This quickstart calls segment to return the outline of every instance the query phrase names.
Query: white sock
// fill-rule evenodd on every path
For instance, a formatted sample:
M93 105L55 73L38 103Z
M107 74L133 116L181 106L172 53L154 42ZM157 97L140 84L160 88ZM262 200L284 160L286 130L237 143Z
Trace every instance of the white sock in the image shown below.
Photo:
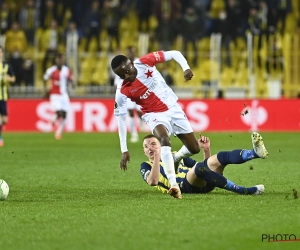
M164 168L164 170L169 181L172 187L173 186L178 186L177 182L176 181L176 177L174 163L173 157L171 151L171 147L167 146L162 146L161 149L161 158Z
M129 125L131 134L135 136L136 134L137 136L137 130L136 129L134 117L130 117L129 115Z
M180 150L176 153L175 153L174 157L174 161L177 162L179 162L181 159L189 157L192 155L193 155L193 154L189 152L189 150L185 147L187 146L183 145Z
M67 118L62 118L60 121L60 123L56 132L56 134L61 134L64 128L65 123L66 119Z
M142 119L139 119L140 123L140 131L144 131L144 123Z

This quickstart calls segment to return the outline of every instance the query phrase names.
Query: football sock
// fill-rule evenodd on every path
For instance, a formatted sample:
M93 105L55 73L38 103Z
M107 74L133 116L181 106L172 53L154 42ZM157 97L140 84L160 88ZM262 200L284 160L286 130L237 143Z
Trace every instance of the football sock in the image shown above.
M179 151L174 154L174 160L175 162L179 162L181 159L186 158L192 155L193 155L193 154L189 152L189 151L184 144Z
M171 151L171 147L167 146L162 146L161 149L161 159L164 166L164 169L171 186L178 186L178 185L176 181L176 177L173 158Z
M253 194L257 191L257 187L249 187L249 188L236 185L236 184L231 181L227 179L227 183L224 189L240 194Z
M237 150L229 151L222 151L217 154L218 161L224 166L225 166L228 164L240 164L258 157L255 153L254 150L249 150L235 149Z
M61 134L64 128L65 122L66 122L66 118L62 118L60 121L58 128L56 132L56 134Z
M195 172L196 176L206 181L208 184L224 189L240 194L254 194L257 190L257 188L255 187L246 188L246 187L239 186L235 184L231 181L224 177L224 176L210 170L207 166L202 163L198 163L195 168ZM206 161L205 159L204 164L207 164L207 159Z
M129 115L129 125L130 131L132 135L136 135L137 134L137 130L136 129L134 117L130 117Z

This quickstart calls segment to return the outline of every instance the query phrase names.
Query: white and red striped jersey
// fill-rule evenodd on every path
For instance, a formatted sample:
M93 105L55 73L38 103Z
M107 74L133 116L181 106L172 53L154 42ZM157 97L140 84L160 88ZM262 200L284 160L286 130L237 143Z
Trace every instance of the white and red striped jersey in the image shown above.
M68 80L72 80L72 72L67 66L63 65L60 71L56 65L53 66L47 69L44 75L44 80L50 80L51 81L50 94L59 94L64 95L62 94L67 94L67 86Z
M177 102L178 98L170 87L166 83L160 72L156 69L155 65L165 61L164 51L159 51L157 52L150 53L134 61L134 66L137 70L137 76L134 82L130 82L123 80L122 84L118 84L116 92L114 114L118 116L127 114L127 110L126 103L127 97L137 104L141 106L141 110L144 114L151 112L163 112L167 110L171 107Z

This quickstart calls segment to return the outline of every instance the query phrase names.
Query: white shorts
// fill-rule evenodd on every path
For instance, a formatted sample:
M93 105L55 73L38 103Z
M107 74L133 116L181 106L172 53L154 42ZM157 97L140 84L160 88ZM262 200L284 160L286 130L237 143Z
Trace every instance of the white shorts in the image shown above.
M67 95L51 94L50 97L50 101L52 109L56 112L57 111L64 110L62 111L68 112L69 108L69 102L70 104L69 96Z
M178 103L168 110L164 112L154 113L155 112L149 113L148 113L142 116L143 121L146 122L150 129L152 133L157 125L161 124L165 126L168 130L169 131L169 135L185 134L192 133L193 131L191 126L185 114L179 104Z
M127 98L127 109L130 110L134 110L141 111L140 106L135 103L136 102L131 101L131 99L129 98Z

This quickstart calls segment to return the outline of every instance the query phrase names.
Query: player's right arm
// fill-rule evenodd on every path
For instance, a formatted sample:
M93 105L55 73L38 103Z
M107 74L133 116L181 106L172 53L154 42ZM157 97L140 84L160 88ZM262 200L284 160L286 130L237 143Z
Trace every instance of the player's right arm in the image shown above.
M120 91L120 87L118 87L116 91L115 105L114 110L114 114L117 118L118 128L119 140L120 138L120 144L122 155L120 163L120 169L126 171L127 169L127 164L130 160L130 155L128 151L127 144L127 127L126 123L127 107L127 97L123 94Z
M161 157L160 150L160 146L156 145L152 145L149 143L147 143L147 149L152 151L154 155L154 157L153 164L150 172L147 176L146 181L148 184L149 185L154 186L158 185L160 173L160 155Z
M50 78L52 73L52 67L50 68L48 68L43 76L43 81L44 91L46 95L49 90L47 90L47 82Z

